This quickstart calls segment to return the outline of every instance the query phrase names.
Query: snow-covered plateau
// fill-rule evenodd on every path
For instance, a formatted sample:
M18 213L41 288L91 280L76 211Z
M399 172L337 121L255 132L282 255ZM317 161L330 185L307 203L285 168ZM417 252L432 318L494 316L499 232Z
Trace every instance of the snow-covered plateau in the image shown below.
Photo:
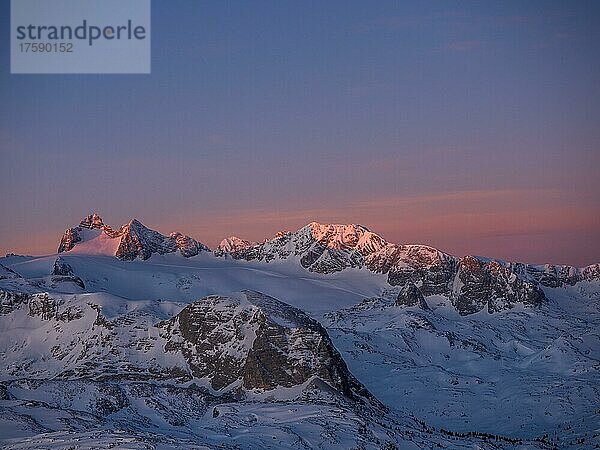
M393 244L362 226L311 223L295 232L282 232L260 243L231 236L213 250L183 233L160 234L135 219L115 230L94 213L63 234L57 253L38 257L9 255L0 259L0 447L12 449L168 449L195 448L403 449L600 448L600 266L531 265L473 256L456 257L427 246Z

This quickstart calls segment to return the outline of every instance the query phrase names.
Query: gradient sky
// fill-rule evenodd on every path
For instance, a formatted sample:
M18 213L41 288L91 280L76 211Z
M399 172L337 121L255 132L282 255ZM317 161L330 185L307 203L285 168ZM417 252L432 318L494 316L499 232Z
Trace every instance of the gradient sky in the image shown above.
M133 216L160 232L181 231L213 246L230 233L258 241L282 229L295 229L311 221L360 223L397 243L425 243L458 255L475 254L532 262L551 262L584 265L600 261L600 3L592 1L462 2L330 1L152 1L152 75L9 75L9 1L1 1L0 146L0 251L37 254L54 252L64 228L77 224L82 216L96 210L115 228Z

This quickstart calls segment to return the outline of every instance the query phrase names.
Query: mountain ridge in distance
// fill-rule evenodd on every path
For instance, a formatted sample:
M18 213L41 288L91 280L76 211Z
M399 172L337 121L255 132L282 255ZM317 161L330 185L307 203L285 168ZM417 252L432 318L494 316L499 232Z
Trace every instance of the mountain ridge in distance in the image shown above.
M535 307L546 301L542 286L553 287L575 284L580 281L600 279L600 264L594 264L581 268L563 265L536 265L472 256L457 257L426 245L391 243L361 224L326 224L312 222L297 230L277 233L274 237L259 243L248 241L234 236L224 239L213 252L214 256L243 261L261 261L267 263L295 258L302 267L308 271L328 275L348 269L364 269L387 276L388 284L402 288L409 284L414 286L413 295L442 295L451 299L453 305L460 314L467 315L486 309L491 313L511 308L517 304ZM95 213L85 217L78 226L66 230L59 244L58 253L71 251L110 254L121 260L147 260L154 254L181 253L186 259L211 250L207 246L186 235L176 232L166 236L145 226L138 219L132 219L116 231L104 223L100 216Z

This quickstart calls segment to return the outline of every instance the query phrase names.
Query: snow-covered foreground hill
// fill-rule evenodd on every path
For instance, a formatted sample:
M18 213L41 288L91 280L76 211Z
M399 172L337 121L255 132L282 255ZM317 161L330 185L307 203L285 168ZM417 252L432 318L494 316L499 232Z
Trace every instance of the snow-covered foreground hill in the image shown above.
M398 247L359 227L311 225L258 245L230 237L214 254L204 245L178 233L163 237L134 220L116 232L92 215L63 236L60 254L41 257L7 256L0 261L0 444L9 448L489 448L593 448L600 443L600 281L596 279L597 266L584 269L546 268L490 262L484 259L457 259L423 246ZM382 257L393 254L394 277L391 273Z
M352 371L375 395L401 411L409 412L435 426L460 431L480 430L509 436L532 437L548 434L569 441L575 436L594 436L597 443L600 424L600 292L597 285L584 284L576 287L547 290L548 302L535 310L520 307L498 314L484 312L461 318L442 296L426 298L431 310L416 308L398 308L391 300L382 298L367 300L356 306L327 314L324 323Z

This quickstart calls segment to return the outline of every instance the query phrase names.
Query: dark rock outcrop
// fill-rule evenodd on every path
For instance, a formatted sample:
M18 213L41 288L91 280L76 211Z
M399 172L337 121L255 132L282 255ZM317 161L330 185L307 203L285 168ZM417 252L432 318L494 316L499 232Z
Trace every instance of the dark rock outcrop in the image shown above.
M468 256L460 259L453 290L450 295L451 300L454 306L461 315L466 315L478 312L487 307L489 313L493 313L512 308L517 304L522 304L528 306L538 306L545 300L545 296L540 287L536 284L520 278L508 268L495 261L486 262L472 256Z
M46 293L39 294L35 294L30 297L28 305L29 307L29 315L39 317L43 320L49 320L55 318L59 310L60 301L51 297Z
M57 252L59 253L68 251L72 249L77 243L82 241L81 233L77 226L76 228L70 228L66 230L61 239Z
M207 379L215 390L238 386L248 389L272 390L278 387L290 387L303 384L313 379L320 379L347 397L360 399L371 398L370 394L352 375L324 329L320 324L301 311L266 295L251 291L247 291L231 296L209 296L186 307L174 318L159 324L162 336L168 340L164 350L182 352L194 377Z
M96 213L92 213L94 214L89 215L83 219L80 223L80 227L91 229L107 229L111 228L105 225L101 217Z
M197 255L200 251L209 251L208 247L196 241L190 237L176 232L167 237L158 232L145 227L138 219L134 219L122 227L116 234L121 240L115 255L118 258L124 260L133 260L137 258L144 260L148 259L154 254L165 254L174 252L179 250L184 257L189 257Z
M0 289L0 315L6 315L21 307L21 305L28 303L32 295L27 293L21 292L12 291Z
M0 384L0 400L10 400L13 398L12 397L8 391L6 385L2 384Z
M55 260L55 261L52 274L54 275L58 275L67 276L74 275L73 272L72 268L63 258L59 257Z
M435 295L443 295L447 293L452 283L456 270L456 258L431 247L420 245L402 245L388 244L384 249L369 256L366 267L375 273L388 273L388 283L393 286L402 286L409 282L416 284L424 296Z
M72 268L64 259L59 256L55 261L53 268L52 278L51 279L53 283L70 282L74 283L80 287L80 288L85 289L85 285L82 279L74 274Z
M566 285L572 286L580 282L595 282L600 281L600 264L594 264L581 268L565 265L554 265L550 264L542 265L531 265L520 263L509 263L508 266L522 278L538 283L545 287L554 288L558 288Z
M142 260L148 259L154 253L161 254L170 253L176 251L177 247L175 241L167 238L159 233L146 227L135 218L119 230L118 234L120 237L120 243L115 255L118 258L124 260L133 260L139 257Z
M210 249L205 245L186 235L184 235L178 232L170 233L169 239L174 240L177 248L184 257L192 257L197 255L203 251L209 251Z
M61 301L52 297L47 293L30 293L11 291L0 289L0 315L7 315L21 308L27 308L27 314L32 317L38 317L44 320L51 320L53 319L64 322L76 319L82 317L81 309L70 307L63 308Z
M411 282L407 282L402 288L397 297L395 303L398 306L418 306L422 309L429 310L429 306L428 306L422 293L417 286Z

